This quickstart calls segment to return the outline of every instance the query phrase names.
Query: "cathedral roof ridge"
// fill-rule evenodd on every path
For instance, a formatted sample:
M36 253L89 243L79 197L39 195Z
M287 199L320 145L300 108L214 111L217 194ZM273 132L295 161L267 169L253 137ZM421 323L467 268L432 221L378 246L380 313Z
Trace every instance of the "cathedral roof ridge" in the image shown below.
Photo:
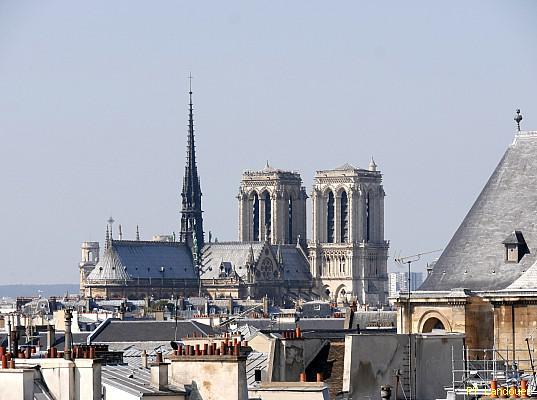
M377 166L375 163L374 166L370 164L368 169L360 168L348 163L343 164L338 167L331 169L316 170L316 177L323 175L338 176L345 173L349 173L349 175L353 175L358 176L358 175L369 176L380 176L381 172L377 170Z
M290 170L278 169L270 167L269 169L265 168L261 170L247 170L243 171L243 175L248 176L263 176L268 174L283 175L291 175L300 177L300 173L298 171Z
M129 240L125 239L119 240L114 239L112 242L112 246L117 245L141 246L143 245L164 246L186 246L186 243L177 241L145 240Z

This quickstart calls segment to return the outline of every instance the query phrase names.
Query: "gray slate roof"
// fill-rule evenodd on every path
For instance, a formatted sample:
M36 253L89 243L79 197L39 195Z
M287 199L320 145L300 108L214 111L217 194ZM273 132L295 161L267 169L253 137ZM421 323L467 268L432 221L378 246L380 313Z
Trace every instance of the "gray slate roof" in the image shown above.
M295 245L280 245L280 250L283 261L284 271L284 279L287 280L312 281L313 279L311 274L309 262L302 250ZM278 246L273 246L273 251L278 252Z
M120 280L157 278L180 279L197 279L190 250L184 243L176 242L142 241L113 240L100 261L87 278L91 281Z
M144 320L132 321L110 320L106 326L91 339L92 343L127 342L143 342L147 341L156 342L166 342L175 339L175 321L164 321ZM197 322L188 320L189 321L177 321L177 338L178 340L194 333L205 336L216 333L211 327Z
M159 395L186 394L184 387L180 387L172 384L168 385L167 388L159 389L151 385L151 373L149 368L133 368L128 365L104 365L101 371L103 384L109 385L135 396L146 396L151 397Z
M220 242L207 244L202 248L203 270L202 279L218 279L220 272L220 266L222 263L235 271L239 277L245 279L248 271L245 267L249 259L251 248L253 251L254 261L257 262L265 245L263 242ZM295 245L270 245L274 255L278 255L278 247L282 257L284 268L284 280L312 281L312 278L308 260L303 252ZM208 267L212 267L210 271Z
M127 274L126 269L122 264L120 259L117 253L113 247L109 247L105 249L103 256L95 267L88 276L88 281L113 281L124 282L130 279L129 275Z
M419 290L448 290L459 287L480 291L505 289L533 265L537 258L537 132L518 134L506 152L479 196L435 265L432 272L421 286ZM531 252L525 255L519 263L505 263L505 246L502 242L515 230L521 231Z
M203 270L202 279L218 279L220 272L220 266L222 262L229 262L240 278L245 278L247 274L247 270L245 267L249 259L251 247L253 250L254 256L254 260L257 261L264 246L264 242L219 242L205 245L202 250L202 258Z

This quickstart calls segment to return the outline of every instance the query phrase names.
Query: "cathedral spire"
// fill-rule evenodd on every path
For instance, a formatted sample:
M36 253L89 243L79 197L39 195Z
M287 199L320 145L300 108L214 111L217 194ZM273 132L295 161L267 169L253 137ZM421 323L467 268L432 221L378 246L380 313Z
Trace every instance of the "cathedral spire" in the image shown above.
M187 156L181 196L182 198L182 209L180 241L185 242L192 247L195 238L197 252L200 252L204 242L203 223L201 205L201 196L202 196L196 161L193 114L192 91L191 83L193 76L189 76L190 83L189 88L189 118L187 148Z

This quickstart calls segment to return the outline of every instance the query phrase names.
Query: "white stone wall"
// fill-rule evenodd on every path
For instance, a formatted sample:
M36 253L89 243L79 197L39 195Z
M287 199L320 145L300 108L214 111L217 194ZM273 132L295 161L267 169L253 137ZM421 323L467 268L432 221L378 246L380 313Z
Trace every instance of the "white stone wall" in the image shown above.
M248 400L247 382L246 380L245 357L239 360L233 356L198 356L190 357L189 361L185 355L179 360L172 360L170 370L170 383L192 385L192 392L189 400Z
M254 225L253 220L254 194L257 194L259 201L259 241L264 241L268 236L265 228L268 222L271 228L270 239L271 244L284 244L295 243L299 235L302 243L306 244L306 201L307 197L299 174L294 172L275 170L271 169L257 172L247 172L243 174L238 196L239 208L239 241L254 241ZM269 194L270 207L271 211L270 221L265 221L265 210L267 206L265 198L265 193ZM289 234L289 201L292 201L291 238Z
M350 168L345 170L318 171L315 178L312 196L313 224L313 239L309 247L309 258L312 274L315 278L321 295L329 291L329 297L339 302L356 300L360 305L367 304L372 305L385 304L387 300L387 261L388 243L384 239L384 191L382 185L382 175L377 171L369 171ZM328 242L328 200L330 192L334 194L334 242ZM342 236L342 217L341 200L343 191L347 194L348 204L348 237L346 241Z
M34 371L31 369L0 369L0 399L5 400L34 400L34 385L33 381L34 377Z

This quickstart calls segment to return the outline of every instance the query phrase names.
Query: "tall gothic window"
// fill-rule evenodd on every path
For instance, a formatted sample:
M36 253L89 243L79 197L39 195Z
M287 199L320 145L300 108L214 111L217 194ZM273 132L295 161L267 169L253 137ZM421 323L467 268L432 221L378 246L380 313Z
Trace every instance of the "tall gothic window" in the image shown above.
M345 191L343 191L341 197L341 205L340 226L341 242L344 243L348 241L348 199L347 195Z
M264 211L265 224L266 234L266 239L270 241L271 235L271 200L269 192L265 192L264 197L265 210Z
M289 243L293 243L293 231L292 227L293 215L293 204L291 198L289 198L288 205L288 239Z
M365 203L366 231L366 242L369 242L370 238L370 210L370 198L369 191L366 196Z
M259 241L259 235L260 231L259 226L260 221L259 210L259 198L257 194L258 193L254 193L253 206L253 240L255 241Z
M329 243L333 243L334 241L334 210L335 203L333 194L331 190L328 195L327 208L327 242Z

